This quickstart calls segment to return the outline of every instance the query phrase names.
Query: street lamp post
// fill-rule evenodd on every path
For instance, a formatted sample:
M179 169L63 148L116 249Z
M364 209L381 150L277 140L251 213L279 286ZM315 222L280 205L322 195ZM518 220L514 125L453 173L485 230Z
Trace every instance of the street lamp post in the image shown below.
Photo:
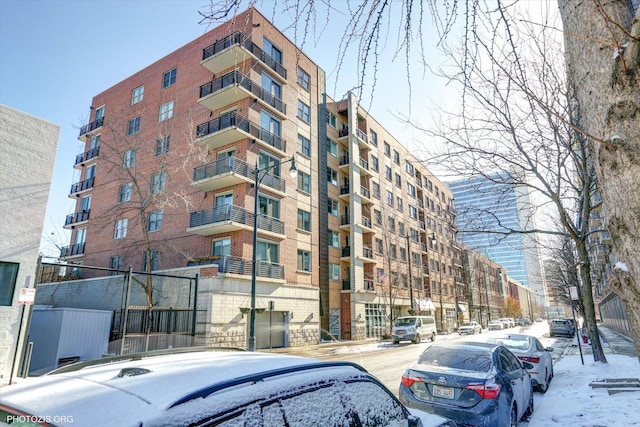
M438 243L435 234L433 232L431 241L435 249L438 254L438 262L439 282L439 293L440 315L441 327L443 331L445 331L443 302L442 293L442 270L441 255L439 250L437 246Z
M254 171L254 213L253 236L252 261L251 286L250 306L249 327L249 335L247 347L248 351L255 351L256 344L255 329L256 299L257 254L257 241L259 198L259 187L262 179L266 176L269 171L275 167L286 163L291 162L291 166L289 170L290 176L294 179L297 175L297 170L294 156L290 159L270 166L263 169L259 169L257 162Z
M409 235L406 235L407 243L407 254L408 258L409 276L409 280L410 302L410 308L413 315L414 305L413 293L412 282L412 275L411 260L410 239Z

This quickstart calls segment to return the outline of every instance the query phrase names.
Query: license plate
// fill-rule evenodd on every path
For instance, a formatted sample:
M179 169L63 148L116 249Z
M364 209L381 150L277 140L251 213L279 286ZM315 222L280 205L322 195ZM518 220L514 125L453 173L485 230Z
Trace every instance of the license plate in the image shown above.
M439 397L449 399L453 399L454 397L454 388L448 387L443 387L435 385L434 384L432 393L434 397Z

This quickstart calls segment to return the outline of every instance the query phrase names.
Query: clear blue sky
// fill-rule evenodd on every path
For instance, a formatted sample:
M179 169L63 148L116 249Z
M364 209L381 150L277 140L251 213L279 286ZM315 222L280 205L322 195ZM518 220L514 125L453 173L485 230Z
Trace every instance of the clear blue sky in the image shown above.
M73 167L76 154L81 153L84 147L78 140L78 128L88 122L90 102L94 96L206 32L208 26L197 23L202 19L197 11L204 11L210 0L0 0L0 103L59 125L61 130L47 212L45 218L41 251L47 256L57 256L59 252L52 242L60 246L69 245L69 235L62 229L66 215L74 211L74 201L68 198L70 186L80 178ZM381 66L373 104L368 108L375 118L405 145L411 145L410 137L394 115L407 115L409 99L403 57L393 62L389 56ZM333 90L338 38L344 29L339 22L339 14L334 14L329 28L316 40L308 40L303 50L328 73L327 89ZM421 120L425 118L441 87L431 75L422 80L422 72L416 60L414 70L412 113ZM337 93L328 93L333 97L341 96L358 81L352 67L338 77ZM283 14L275 14L275 23L281 30L291 25L290 18ZM258 8L269 18L274 17L268 1L263 1ZM294 39L292 31L285 31L289 38ZM396 41L394 37L389 43L392 47Z

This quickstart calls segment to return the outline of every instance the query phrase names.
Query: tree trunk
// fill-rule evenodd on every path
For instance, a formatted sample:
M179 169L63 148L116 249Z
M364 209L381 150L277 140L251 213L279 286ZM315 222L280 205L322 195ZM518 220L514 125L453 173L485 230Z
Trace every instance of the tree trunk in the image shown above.
M626 264L628 272L622 279L615 279L617 284L616 291L623 301L632 321L633 328L631 332L636 344L636 349L640 349L640 321L633 312L640 304L640 193L640 44L640 18L631 1L617 0L605 2L601 0L559 0L560 11L563 21L568 80L574 92L583 132L590 140L593 145L591 153L595 166L603 201L605 223L617 258Z

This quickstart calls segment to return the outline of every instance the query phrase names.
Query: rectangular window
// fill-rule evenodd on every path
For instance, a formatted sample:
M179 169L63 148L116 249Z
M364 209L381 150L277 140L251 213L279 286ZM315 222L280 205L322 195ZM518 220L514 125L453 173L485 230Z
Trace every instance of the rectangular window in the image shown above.
M329 280L336 281L340 281L341 279L341 275L340 266L339 264L329 263Z
M379 199L380 197L380 187L379 183L375 182L372 182L372 192L374 197Z
M13 299L19 268L19 263L7 262L0 262L0 306L13 306Z
M311 255L310 251L298 250L297 257L297 269L300 271L311 272Z
M224 238L226 239L214 240L212 243L212 253L211 251L212 256L224 257L230 255L231 247L231 238Z
M131 135L136 133L139 132L140 128L140 118L139 116L135 118L130 120L129 120L128 124L127 135Z
M121 239L126 237L127 233L128 219L121 219L116 221L115 226L114 235L114 239Z
M339 202L333 199L329 198L328 201L328 213L333 214L331 215L338 216L339 214Z
M124 155L123 166L123 168L130 168L136 165L136 150L134 149L132 150L127 150Z
M370 130L371 137L371 141L372 145L377 147L378 145L378 140L376 131Z
M382 218L381 211L374 209L374 220L375 224L381 226L382 224Z
M403 222L399 222L398 225L399 230L399 234L401 237L405 237L405 224Z
M301 171L298 171L298 189L306 193L311 193L311 188L310 190L311 182L311 176Z
M310 75L301 68L299 66L297 69L297 79L298 85L299 85L309 92L310 89Z
M384 154L388 157L390 157L390 153L391 151L390 146L385 140L384 145Z
M258 200L259 208L259 214L266 215L273 218L280 218L279 213L279 201L276 199L262 195L260 195Z
M392 232L395 232L396 228L395 222L395 218L393 217L388 217L389 226L389 230Z
M175 68L163 74L162 87L162 88L166 88L172 85L176 82L177 68Z
M158 269L159 267L159 253L156 249L151 251L151 256L150 269L148 268L147 263L147 254L148 253L144 252L143 257L143 271L153 271Z
M118 202L120 203L124 202L129 201L131 200L132 188L132 183L127 183L120 186L119 193Z
M136 88L132 91L131 104L132 105L133 105L143 100L144 90L144 85L143 85Z
M383 253L383 240L379 238L375 238L375 249L377 254L382 255Z
M388 181L392 181L392 171L390 167L389 166L385 166L385 177Z
M337 119L335 115L333 113L329 112L327 114L327 124L329 124L332 128L336 129L337 127Z
M379 168L379 162L377 157L373 155L371 157L372 163L372 167L373 171L378 172Z
M302 135L298 134L299 152L302 154L307 157L311 157L311 144L310 140Z
M158 122L162 122L171 118L173 114L174 102L173 100L168 102L161 105L159 111L158 118Z
M407 183L408 193L410 196L415 198L416 196L416 189L414 185L410 183Z
M409 216L414 219L417 219L417 210L415 206L409 205Z
M396 173L395 176L395 182L397 187L401 188L402 186L402 179L400 175Z
M328 231L329 242L329 246L337 248L341 247L340 246L339 235L340 234L332 230Z
M263 51L277 62L282 65L282 51L273 45L271 41L264 37L263 40Z
M328 168L327 171L327 181L336 186L338 185L338 172L330 168Z
M298 209L297 218L297 228L306 231L311 231L311 216L310 212L305 211L301 209Z
M166 185L166 179L167 175L165 171L161 173L157 173L152 175L151 189L151 193L153 194L157 194L161 192L165 191Z
M266 72L262 72L261 79L261 84L263 89L271 95L277 99L281 99L281 85L277 82Z
M163 137L156 140L155 157L165 154L169 153L170 141L170 135L168 135Z
M414 174L414 168L412 164L410 162L406 161L406 169L407 173L409 173L412 177Z
M393 192L387 190L387 204L392 207L394 206Z
M396 150L394 150L394 161L396 164L400 164L400 156L398 151Z
M310 123L310 107L304 103L302 101L298 100L298 106L297 117L301 119L306 123Z
M260 126L265 130L271 133L276 136L281 136L281 122L277 119L269 114L265 111L261 109L260 116Z
M397 197L397 207L398 211L403 212L403 199L401 197Z
M334 156L335 157L337 157L338 153L338 146L336 142L328 138L327 139L326 141L327 145L327 152Z
M389 246L390 251L390 255L391 259L397 259L397 246L394 244L390 244L390 248Z
M279 263L279 248L278 244L268 241L258 241L257 246L257 260L268 263Z
M121 256L112 256L110 259L109 268L117 270L122 270L123 264L123 257ZM110 273L109 271L109 275L116 275L119 273L115 271L111 271Z
M148 230L149 232L160 231L162 227L163 212L162 210L158 210L156 211L150 212L148 218Z
M407 255L406 248L402 247L401 246L399 250L400 252L400 260L404 262L406 262L407 258Z

